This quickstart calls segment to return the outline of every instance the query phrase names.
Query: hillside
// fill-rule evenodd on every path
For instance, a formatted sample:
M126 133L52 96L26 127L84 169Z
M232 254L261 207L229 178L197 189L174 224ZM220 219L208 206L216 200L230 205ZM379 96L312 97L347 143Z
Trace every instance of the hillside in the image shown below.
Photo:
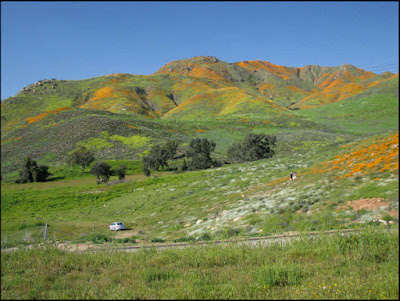
M170 62L151 75L113 74L82 80L41 80L24 88L16 95L1 102L1 152L2 174L10 174L14 177L21 161L28 154L45 164L63 164L68 153L80 145L93 149L99 159L121 159L140 160L142 154L154 144L173 139L187 144L193 137L201 136L221 141L217 147L220 156L225 156L228 146L242 138L248 131L270 133L282 131L313 130L333 132L340 131L351 134L382 132L387 129L397 129L398 95L398 75L387 73L376 75L347 64L337 67L324 67L310 65L299 68L281 66L263 61L247 61L235 63L224 62L214 57L196 57ZM364 121L370 125L360 131L359 123ZM347 130L345 123L352 123Z
M236 110L229 110L230 104L222 100L226 98L239 98L248 97L242 102L251 103L256 99L263 100L255 106L251 106L240 113L252 113L261 108L265 111L277 109L271 102L283 107L298 108L302 109L342 100L360 92L388 78L387 74L379 76L347 64L337 67L306 66L301 68L278 66L268 62L256 61L233 63L226 63L214 57L193 57L195 58L174 61L165 65L152 75L146 76L126 74L112 74L84 80L41 80L24 88L15 96L2 101L2 128L12 122L21 126L26 118L33 118L41 113L65 107L75 107L104 110L116 113L127 113L152 118L158 118L182 105L189 100L201 98L201 94L217 91L217 95L212 97L215 101L210 104L206 102L204 106L213 106L217 102L224 115L237 114ZM178 110L184 111L185 107Z
M353 96L341 101L307 110L296 111L297 115L307 118L336 132L349 132L360 134L383 132L388 129L398 129L399 103L398 97L399 85L398 75L397 77L392 77L373 86Z

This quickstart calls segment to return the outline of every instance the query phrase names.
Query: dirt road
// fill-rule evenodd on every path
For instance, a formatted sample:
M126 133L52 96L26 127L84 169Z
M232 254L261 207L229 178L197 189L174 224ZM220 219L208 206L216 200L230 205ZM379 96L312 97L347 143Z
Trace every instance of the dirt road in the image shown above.
M48 245L54 245L63 250L74 252L81 252L90 251L94 252L103 251L117 251L134 252L143 249L149 249L154 248L158 250L162 250L174 248L176 249L188 247L194 247L208 245L218 245L235 243L240 245L261 246L266 246L272 243L280 242L280 243L284 244L293 239L298 239L301 237L314 237L325 234L332 235L339 233L343 235L347 235L359 231L359 230L350 229L346 230L334 230L319 232L318 231L305 233L290 233L286 234L260 237L246 238L226 240L205 241L201 242L181 243L165 243L151 244L139 243L136 245L124 246L112 244L102 245L104 244L80 243L55 243L34 245L30 245L25 247L27 250L36 246L42 247ZM16 251L19 248L15 247L13 248L3 249L2 252ZM394 231L399 229L390 229Z
M278 235L263 237L255 237L246 239L226 240L221 240L201 242L189 243L175 243L167 244L148 245L144 245L120 247L115 248L115 250L123 251L128 252L133 252L138 251L141 249L146 249L155 248L160 250L164 249L192 247L208 245L213 245L235 243L241 245L260 246L265 246L269 244L279 242L284 244L293 239L297 239L301 237L310 237L317 236L323 234L333 235L336 233L340 233L344 235L358 230L349 229L347 230L332 230L323 232L299 233L291 233L282 235ZM107 248L103 248L100 250L104 250Z

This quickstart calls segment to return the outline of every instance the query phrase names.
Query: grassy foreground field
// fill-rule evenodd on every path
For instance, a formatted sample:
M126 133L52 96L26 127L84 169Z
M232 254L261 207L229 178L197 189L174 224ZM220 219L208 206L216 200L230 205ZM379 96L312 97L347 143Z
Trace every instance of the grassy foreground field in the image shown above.
M275 243L265 247L259 246L254 247L237 245L195 246L184 249L165 250L159 251L153 249L130 253L111 251L75 253L64 251L50 246L1 254L1 291L2 299L399 299L399 260L398 256L399 242L398 229L391 231L383 231L382 227L363 227L361 232L346 236L337 235L293 240L288 244Z
M104 233L112 221L121 220L132 230L133 239L172 241L178 239L194 240L204 236L218 239L236 236L266 235L291 231L308 231L351 228L360 223L370 223L386 215L387 221L398 222L398 146L398 133L394 132L362 139L346 144L341 140L342 136L313 134L314 140L299 140L310 133L298 131L296 144L292 144L293 153L278 154L271 159L239 164L230 164L219 168L181 173L159 172L147 177L140 173L140 167L132 163L129 175L123 183L97 185L93 176L89 175L62 178L65 170L59 171L59 179L43 183L16 184L2 183L2 204L1 219L2 247L14 245L21 242L30 243L39 236L45 222L49 223L49 237L60 240L60 232L72 233L69 239L76 239L92 233L93 225ZM298 172L298 179L294 182L289 181L288 174L293 170ZM293 134L280 135L280 141L290 141ZM363 207L356 206L358 202L363 202Z

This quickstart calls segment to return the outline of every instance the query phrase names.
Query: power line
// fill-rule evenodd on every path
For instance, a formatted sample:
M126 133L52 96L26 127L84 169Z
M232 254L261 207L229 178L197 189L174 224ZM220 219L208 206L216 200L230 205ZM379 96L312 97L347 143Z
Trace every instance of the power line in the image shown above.
M398 69L398 66L394 66L392 67L384 67L372 69L363 69L365 70L376 71L383 70Z
M383 65L368 66L364 66L361 68L367 68L371 69L374 68L387 67L395 65L398 65L398 62L393 62L395 63L381 64Z
M400 68L396 67L391 67L387 68L379 68L381 69L367 70L372 72L375 71L378 72L376 71L386 70L384 71L393 70L397 70Z
M383 72L388 71L394 71L398 72L399 67L398 64L394 64L396 63L392 64L391 64L379 66L367 68L363 68L363 70L364 70L375 73Z
M397 65L398 67L398 63L390 63L392 64L380 65L369 67L363 67L366 68L371 69L384 67L395 66Z

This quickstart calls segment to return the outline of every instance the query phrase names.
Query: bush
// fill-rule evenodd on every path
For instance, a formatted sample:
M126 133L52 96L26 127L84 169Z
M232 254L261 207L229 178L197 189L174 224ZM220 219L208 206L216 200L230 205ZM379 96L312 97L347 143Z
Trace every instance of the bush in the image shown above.
M291 286L301 284L302 280L308 275L302 269L301 265L293 264L287 264L285 265L281 262L277 263L273 263L258 269L256 273L257 282L262 285L269 288L276 286Z
M173 240L173 242L191 242L195 241L195 238L191 236L187 237L181 237Z
M151 173L150 170L151 166L151 162L150 157L145 156L141 159L143 160L142 169L145 176L149 177Z
M214 150L216 146L215 142L206 138L196 138L192 139L186 152L186 157L191 158L191 159L187 164L189 170L207 169L211 167L213 161L211 157L211 154Z
M132 237L127 237L129 238L114 239L111 241L118 243L137 243L137 241Z
M157 243L163 243L166 241L164 239L160 238L154 238L150 240L152 241L151 242L155 243L159 242Z
M95 159L93 152L85 147L81 147L73 151L68 154L67 161L68 165L70 165L72 172L72 167L73 165L77 165L81 166L82 172L83 174L85 169L85 168L91 164Z
M119 178L119 180L123 180L125 178L127 167L124 165L122 165L115 169L116 176L117 174Z
M168 159L174 159L175 156L178 148L179 146L179 142L175 141L168 141L163 147L166 153L167 160Z
M25 161L19 173L20 174L20 178L16 180L16 183L38 182L42 182L46 181L49 176L51 176L51 175L48 171L49 166L41 165L37 165L36 161L31 159L29 156L25 159Z
M208 233L204 233L196 239L199 241L207 241L212 239L211 235Z
M175 141L169 141L163 145L154 145L150 150L147 156L142 157L143 163L143 172L146 176L150 176L150 171L151 169L155 170L159 170L160 168L164 168L168 166L168 160L173 159L176 153L179 143Z
M96 244L100 244L104 242L111 242L111 238L108 236L101 234L93 234L89 235L82 237L77 240L79 242L86 242L90 241Z
M185 159L183 159L183 163L182 164L181 169L183 172L187 170L188 168L187 163Z
M235 163L240 163L249 161L253 161L272 157L274 154L274 149L276 146L276 136L272 135L260 134L255 134L251 133L246 136L242 142L235 143L229 148L227 153L230 160Z
M41 166L34 166L32 170L33 178L34 182L43 182L51 175L48 171L49 167L44 165L39 165Z
M149 163L149 167L155 170L159 170L160 166L162 168L166 166L167 166L167 151L160 145L154 145L149 152L147 156Z
M215 167L220 167L224 164L223 163L221 160L212 158L212 162L211 163L212 167L217 168Z
M91 173L97 176L97 182L98 184L103 183L107 183L109 179L112 174L112 171L110 165L109 165L105 162L95 162L91 169Z

